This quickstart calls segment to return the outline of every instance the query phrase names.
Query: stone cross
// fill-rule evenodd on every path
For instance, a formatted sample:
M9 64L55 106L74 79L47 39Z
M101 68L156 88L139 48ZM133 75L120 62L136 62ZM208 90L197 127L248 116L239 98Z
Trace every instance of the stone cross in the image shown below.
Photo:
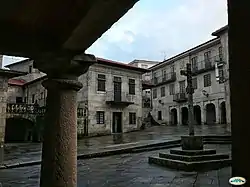
M186 92L188 95L188 118L189 132L189 136L194 136L194 122L193 105L193 96L194 90L192 84L192 74L191 65L189 62L186 67L186 70L181 70L181 75L183 75L187 77L187 85Z

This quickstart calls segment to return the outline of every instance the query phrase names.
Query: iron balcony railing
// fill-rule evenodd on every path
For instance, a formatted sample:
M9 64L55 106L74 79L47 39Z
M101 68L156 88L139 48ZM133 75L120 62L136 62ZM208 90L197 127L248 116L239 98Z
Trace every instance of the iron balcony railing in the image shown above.
M178 102L186 102L187 100L187 94L185 93L177 93L173 95L173 101Z
M106 102L110 102L117 103L121 102L126 103L132 103L130 104L134 103L136 95L128 94L130 93L126 92L114 93L114 91L107 91L106 94Z
M46 108L44 107L40 107L34 104L18 103L7 103L7 107L6 112L12 114L33 114L42 115L46 112Z
M224 64L224 61L222 56L220 55L216 56L215 56L208 59L206 59L202 61L196 62L198 63L193 63L192 66L192 73L197 74L212 70L212 69L216 68L215 67L216 62L219 66L220 65Z
M152 79L152 84L157 85L168 83L173 82L176 80L176 74L175 72L172 72L165 74L161 76L155 77Z

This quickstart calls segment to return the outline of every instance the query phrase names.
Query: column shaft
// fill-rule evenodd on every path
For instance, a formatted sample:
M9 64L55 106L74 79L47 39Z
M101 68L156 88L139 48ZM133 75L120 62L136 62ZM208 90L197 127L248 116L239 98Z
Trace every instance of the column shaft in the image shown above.
M47 103L47 109L45 119L45 127L42 157L41 177L40 184L41 187L46 187L50 186L57 187L76 187L77 179L77 118L76 107L77 91L81 88L81 84L75 80L57 79L49 79L42 83L47 88L48 92Z

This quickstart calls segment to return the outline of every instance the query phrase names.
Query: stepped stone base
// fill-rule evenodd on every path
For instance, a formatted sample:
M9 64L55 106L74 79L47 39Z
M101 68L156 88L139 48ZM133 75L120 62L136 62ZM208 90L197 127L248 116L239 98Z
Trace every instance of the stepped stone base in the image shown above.
M181 144L182 150L178 149L174 149L170 150L170 153L159 153L159 157L149 157L149 161L148 159L149 164L154 164L169 168L174 169L185 171L204 171L218 169L223 167L230 166L232 161L230 159L228 154L216 154L216 150L212 149L203 150L203 141L202 137L196 136L183 136L182 139Z

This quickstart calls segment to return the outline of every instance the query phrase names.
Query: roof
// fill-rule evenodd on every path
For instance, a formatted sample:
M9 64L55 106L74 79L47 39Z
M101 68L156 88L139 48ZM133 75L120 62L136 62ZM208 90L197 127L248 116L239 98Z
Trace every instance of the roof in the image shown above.
M229 27L228 26L228 25L225 26L219 29L212 33L212 36L218 36L227 31Z
M21 60L13 63L5 66L6 67L8 68L18 64L24 63L32 60L30 59L24 59L26 60Z
M24 80L20 79L9 79L8 82L9 86L10 85L23 86L26 82Z
M97 62L98 64L102 64L112 66L114 66L127 69L132 70L138 71L143 73L148 72L150 72L150 70L145 69L137 67L123 63L114 61L101 58L97 58ZM45 73L44 75L40 74L42 75L38 78L34 79L29 79L25 80L24 81L25 77L21 78L17 79L19 78L12 79L10 82L12 85L12 83L16 85L18 84L22 86L26 86L36 82L39 81L45 80L47 77L47 75Z
M159 63L159 61L155 61L143 60L136 59L127 64L141 63L143 63L152 64Z
M160 67L164 65L173 63L175 61L185 57L189 55L192 55L192 53L196 53L195 52L203 50L203 49L208 47L209 46L216 45L214 44L220 43L220 38L216 37L217 38L214 38L206 42L196 46L188 50L178 54L168 59L164 60L164 61L153 66L148 69L151 70L152 70L158 67Z
M14 71L15 70L0 69L0 76L3 77L11 78L19 76L26 75L27 73L26 72Z
M150 70L142 68L137 67L127 64L115 61L105 59L101 58L98 58L97 56L97 62L98 64L102 64L112 66L114 66L126 69L138 71L143 73L150 72Z

